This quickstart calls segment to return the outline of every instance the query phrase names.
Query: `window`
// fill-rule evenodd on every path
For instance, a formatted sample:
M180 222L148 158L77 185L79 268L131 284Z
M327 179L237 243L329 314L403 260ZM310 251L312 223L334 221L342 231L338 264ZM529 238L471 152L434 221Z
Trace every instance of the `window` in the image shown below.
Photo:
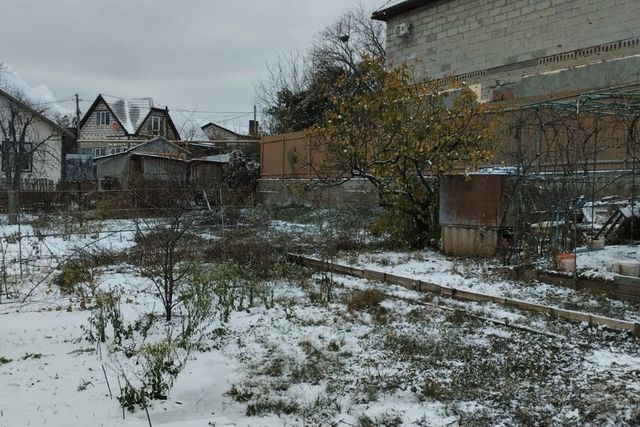
M109 151L110 151L110 154L117 154L125 151L125 148L121 146L117 146L119 147L111 147Z
M157 116L151 116L151 124L150 122L151 130L151 134L154 135L162 135L164 134L163 117Z
M106 155L106 148L102 147L99 147L94 149L94 157L98 157Z
M2 145L2 170L4 171L14 166L16 161L16 148L19 154L18 158L20 159L22 172L31 172L33 160L32 145L31 143L12 143L11 141L5 140Z
M110 120L110 115L109 111L97 111L96 113L97 121L97 125L109 125L111 121Z

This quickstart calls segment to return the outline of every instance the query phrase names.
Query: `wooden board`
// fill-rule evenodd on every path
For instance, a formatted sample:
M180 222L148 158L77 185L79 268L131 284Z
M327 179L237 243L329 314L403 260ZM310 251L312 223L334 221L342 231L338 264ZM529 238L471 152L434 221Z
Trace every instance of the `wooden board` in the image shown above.
M331 271L342 274L358 277L364 277L371 280L398 285L408 289L431 293L464 301L481 302L490 302L522 310L553 316L574 322L584 322L594 326L603 326L614 330L630 332L636 336L640 336L640 324L618 319L614 319L583 312L568 310L527 301L506 298L443 286L405 277L367 269L361 269L293 254L287 254L291 260L307 267L324 271ZM640 302L640 287L636 288L637 284L635 278L627 278L623 276L617 276L615 283L611 281L612 288L615 288L615 294L635 298L636 292ZM621 289L630 294L620 293Z

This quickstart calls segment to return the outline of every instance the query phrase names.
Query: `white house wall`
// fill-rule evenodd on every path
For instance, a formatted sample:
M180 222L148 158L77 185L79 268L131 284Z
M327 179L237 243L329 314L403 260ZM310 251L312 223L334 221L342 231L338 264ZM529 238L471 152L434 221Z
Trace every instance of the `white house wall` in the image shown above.
M61 179L62 161L62 141L61 130L53 126L46 121L41 119L37 119L28 127L26 142L30 142L34 148L32 168L31 172L22 172L22 178L26 180L33 179L47 179L57 184ZM9 100L0 95L0 120L7 116L8 112L8 104ZM0 149L0 162L2 154ZM4 177L4 171L1 176Z

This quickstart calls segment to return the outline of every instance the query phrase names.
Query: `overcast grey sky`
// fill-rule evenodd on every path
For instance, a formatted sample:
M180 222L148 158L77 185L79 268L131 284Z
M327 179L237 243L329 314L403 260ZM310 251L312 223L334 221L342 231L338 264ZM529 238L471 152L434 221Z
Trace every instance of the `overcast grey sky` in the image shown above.
M58 100L79 93L82 99L92 101L99 92L124 97L151 97L173 109L192 109L221 112L246 112L251 110L254 99L254 86L265 72L265 63L279 54L298 49L305 49L318 31L335 20L341 12L357 4L359 0L117 0L105 1L83 0L0 0L0 60L9 64L29 86L46 86ZM248 120L249 116L230 121L239 114L209 114L211 119L233 127ZM386 0L360 0L366 8L373 10L383 5ZM71 110L73 104L65 104Z

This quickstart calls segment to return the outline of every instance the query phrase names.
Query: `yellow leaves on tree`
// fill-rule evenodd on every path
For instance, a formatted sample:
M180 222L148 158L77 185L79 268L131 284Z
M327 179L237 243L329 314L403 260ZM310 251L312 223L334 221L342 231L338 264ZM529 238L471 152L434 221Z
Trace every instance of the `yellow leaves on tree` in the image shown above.
M494 138L485 115L486 107L478 102L473 92L461 84L447 86L437 81L417 83L413 80L410 68L405 66L387 70L381 60L364 58L352 75L345 76L337 82L330 110L326 112L324 125L312 129L313 135L318 142L314 148L323 152L327 163L321 170L332 170L332 176L321 178L337 180L357 177L369 180L377 190L381 205L391 212L403 217L410 225L407 229L414 246L424 246L430 234L437 229L435 217L438 200L438 177L445 173L468 170L489 159Z

